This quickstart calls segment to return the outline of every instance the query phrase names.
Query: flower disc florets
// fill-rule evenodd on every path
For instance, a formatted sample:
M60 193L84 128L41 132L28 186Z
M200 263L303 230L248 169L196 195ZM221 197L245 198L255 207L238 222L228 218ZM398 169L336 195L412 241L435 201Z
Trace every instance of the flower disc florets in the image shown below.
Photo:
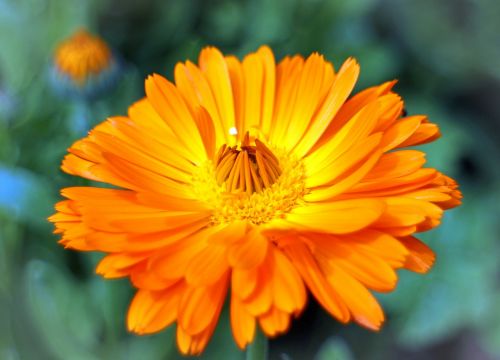
M193 189L199 198L208 203L214 210L211 220L212 225L227 224L240 220L244 220L256 225L264 224L275 218L282 217L298 203L306 193L305 182L305 169L301 161L285 151L276 150L272 151L259 140L255 138L255 145L250 145L247 137L240 146L229 147L223 144L214 160L209 160L199 168L193 177Z

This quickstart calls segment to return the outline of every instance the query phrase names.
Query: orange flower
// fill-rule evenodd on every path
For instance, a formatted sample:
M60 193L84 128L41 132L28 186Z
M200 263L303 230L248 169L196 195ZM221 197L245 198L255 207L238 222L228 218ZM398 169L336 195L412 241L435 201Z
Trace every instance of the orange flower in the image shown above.
M51 81L54 88L64 95L77 96L93 97L98 95L112 86L118 78L120 71L119 62L105 42L100 38L91 34L86 29L80 29L71 36L60 43L55 50L53 58L53 65L51 69Z
M183 354L202 353L214 330L229 290L232 332L241 349L253 340L257 323L270 338L284 332L305 307L308 289L325 310L344 324L352 320L365 327L378 330L385 318L379 305L369 290L387 292L395 288L398 267L425 273L434 262L434 252L412 235L438 226L443 210L459 205L461 196L455 181L431 168L424 168L425 153L404 148L432 141L439 136L439 129L424 116L402 116L403 102L391 89L395 81L369 88L350 98L360 70L355 60L347 59L338 72L317 52L305 59L300 56L287 57L276 66L272 50L264 46L241 61L232 56L223 56L215 47L202 50L198 65L189 62L176 64L174 84L158 74L149 77L145 82L146 97L130 107L128 117L111 117L71 147L61 167L67 173L110 184L122 189L75 187L61 190L66 199L56 205L57 213L51 217L66 248L107 252L96 270L106 278L128 277L138 290L129 308L128 329L140 334L154 333L176 322L178 347Z

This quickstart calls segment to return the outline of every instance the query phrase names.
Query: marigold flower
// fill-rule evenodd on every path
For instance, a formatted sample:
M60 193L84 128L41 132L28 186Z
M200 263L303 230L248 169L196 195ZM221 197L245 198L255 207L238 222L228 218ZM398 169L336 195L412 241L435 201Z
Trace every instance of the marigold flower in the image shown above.
M51 83L56 90L63 95L71 97L92 98L100 95L114 85L120 74L120 65L118 60L106 43L100 38L91 34L86 29L80 29L71 36L60 43L54 52L53 63L50 73Z
M403 116L403 100L391 90L395 81L369 88L349 98L360 69L355 59L348 59L338 71L320 55L286 57L277 66L270 48L264 47L240 60L210 47L201 51L198 66L188 61L175 66L175 84L155 73L145 81L146 97L130 107L128 116L111 118L94 128L87 137L73 144L61 167L68 173L122 188L71 187L61 190L66 199L56 205L57 213L50 218L65 248L106 252L96 271L106 278L128 277L138 290L128 310L128 329L139 334L154 333L176 322L177 344L182 354L202 353L214 330L229 291L232 332L241 349L253 340L257 323L266 335L272 337L287 331L291 320L304 310L308 290L327 312L344 324L351 321L377 331L385 319L381 308L369 290L388 292L396 287L396 269L403 268L424 274L434 263L434 252L412 234L438 226L444 209L459 205L461 196L455 181L434 169L424 167L425 153L405 148L433 141L439 136L438 127L422 115Z

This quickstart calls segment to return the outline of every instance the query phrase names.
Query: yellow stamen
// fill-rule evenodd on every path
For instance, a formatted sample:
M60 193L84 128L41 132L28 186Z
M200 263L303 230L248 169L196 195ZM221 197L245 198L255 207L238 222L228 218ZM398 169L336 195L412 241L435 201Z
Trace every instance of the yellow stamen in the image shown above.
M251 193L255 191L262 191L262 189L270 187L281 175L281 171L278 160L268 148L260 141L256 139L255 146L250 145L249 133L247 132L239 149L237 146L232 147L222 146L218 153L216 160L216 177L218 185L226 184L226 188L228 192L242 192Z
M305 182L305 171L304 166L300 160L294 158L286 151L275 150L271 151L265 144L256 138L252 145L248 132L244 137L240 146L230 146L224 145L219 149L215 158L199 167L193 178L193 190L199 199L209 204L214 208L211 223L215 225L240 220L246 220L254 224L260 224L268 222L274 218L283 216L299 203L306 193Z

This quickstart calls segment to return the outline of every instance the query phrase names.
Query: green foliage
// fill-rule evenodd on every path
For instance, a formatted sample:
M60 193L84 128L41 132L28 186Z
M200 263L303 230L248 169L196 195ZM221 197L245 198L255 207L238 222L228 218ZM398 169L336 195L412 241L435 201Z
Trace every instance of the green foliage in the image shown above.
M324 342L324 343L321 347L316 355L315 360L352 360L354 359L353 355L348 346L342 339L338 338L331 338Z

